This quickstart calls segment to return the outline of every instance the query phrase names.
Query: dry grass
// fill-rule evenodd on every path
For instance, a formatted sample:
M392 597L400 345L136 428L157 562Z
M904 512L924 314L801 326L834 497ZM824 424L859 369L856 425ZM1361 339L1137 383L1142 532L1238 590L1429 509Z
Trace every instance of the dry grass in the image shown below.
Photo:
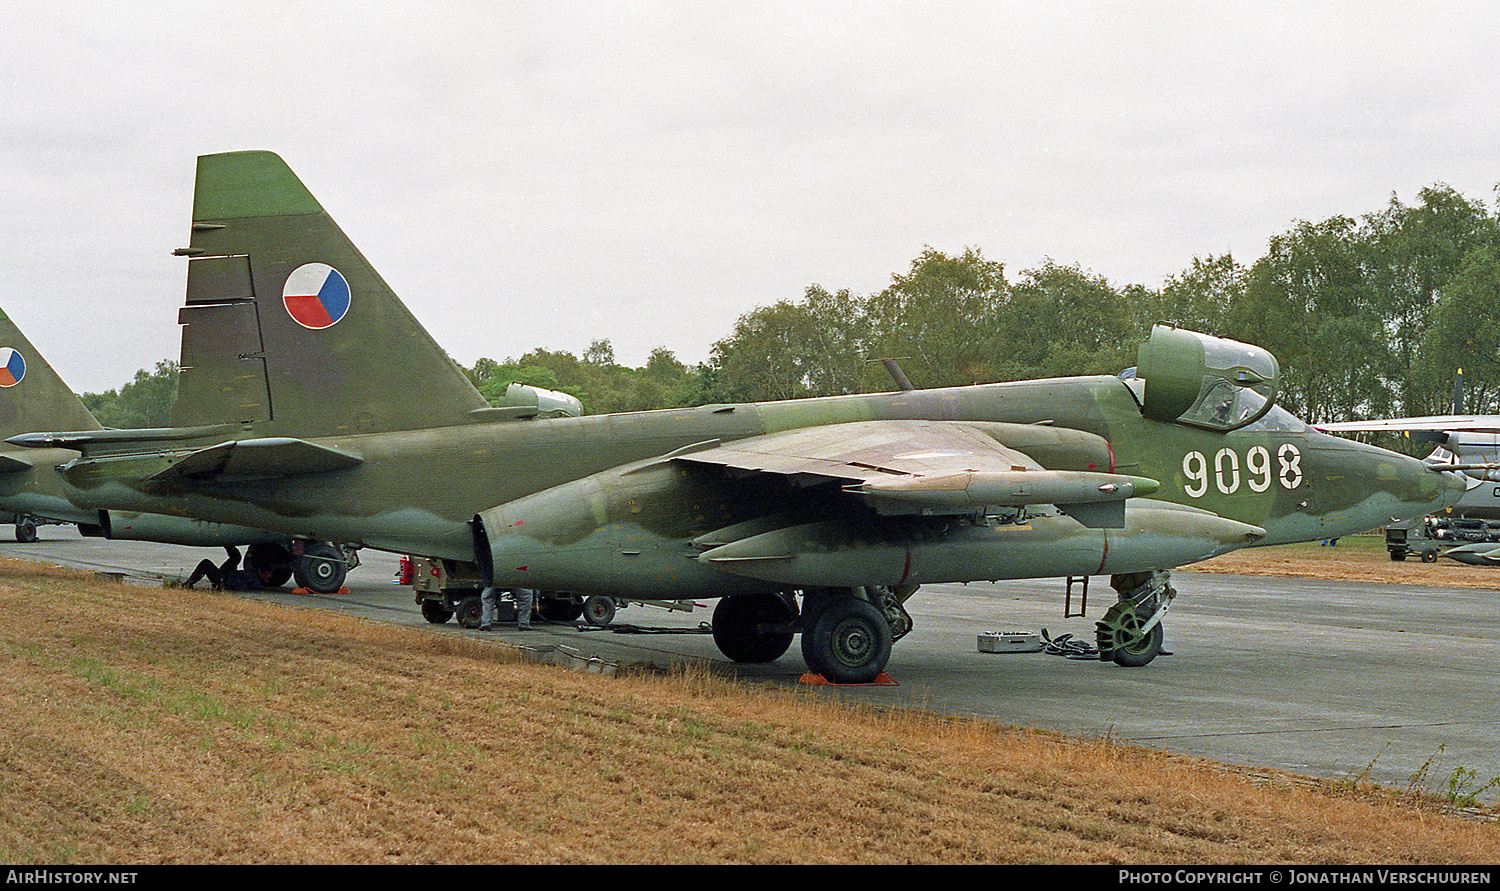
M1276 576L1286 576L1456 588L1500 588L1500 567L1475 567L1440 558L1436 563L1422 563L1415 556L1403 561L1391 561L1381 534L1368 534L1342 538L1332 547L1311 543L1242 550L1191 565L1193 571Z
M1492 863L1500 858L1500 825L1448 816L1414 801L1273 778L1254 781L1211 765L1100 740L1085 741L918 713L864 711L803 692L742 686L702 673L611 679L518 662L501 646L197 591L135 588L14 561L0 561L0 709L6 725L0 752L0 857L4 862L217 863L261 862L456 863L1093 862Z

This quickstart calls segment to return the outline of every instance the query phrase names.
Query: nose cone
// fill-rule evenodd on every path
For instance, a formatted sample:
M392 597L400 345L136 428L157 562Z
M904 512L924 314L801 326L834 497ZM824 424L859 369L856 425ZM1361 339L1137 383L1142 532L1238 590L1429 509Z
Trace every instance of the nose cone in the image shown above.
M1466 490L1466 481L1461 473L1437 470L1420 460L1368 445L1328 436L1319 436L1310 449L1314 471L1309 481L1313 483L1310 502L1314 513L1319 514L1327 535L1357 533L1430 514L1456 503Z
M1473 482L1464 474L1457 471L1436 471L1431 469L1431 465L1425 465L1429 471L1440 477L1442 490L1439 503L1426 513L1433 513L1441 509L1454 506L1466 493Z

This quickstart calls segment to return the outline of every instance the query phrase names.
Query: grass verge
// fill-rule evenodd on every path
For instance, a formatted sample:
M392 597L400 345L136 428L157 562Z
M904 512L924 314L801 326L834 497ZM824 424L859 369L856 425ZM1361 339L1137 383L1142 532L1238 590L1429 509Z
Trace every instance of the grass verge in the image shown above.
M609 678L523 663L500 645L192 590L135 588L19 561L0 560L0 815L0 859L13 863L949 863L1082 862L1491 863L1500 858L1500 824L1450 817L1416 797L1306 783L1271 773L1251 779L1207 763L1100 740L1086 741L909 711L870 711L794 691L740 685L700 672Z

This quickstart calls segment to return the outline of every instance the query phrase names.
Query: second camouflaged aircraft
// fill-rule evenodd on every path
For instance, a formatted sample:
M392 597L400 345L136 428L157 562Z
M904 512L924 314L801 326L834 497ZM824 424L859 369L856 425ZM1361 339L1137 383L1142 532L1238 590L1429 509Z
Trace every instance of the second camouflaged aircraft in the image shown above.
M1121 598L1100 621L1101 656L1132 666L1149 662L1162 646L1161 617L1173 594L1164 571L1238 548L1336 537L1429 512L1460 497L1463 479L1404 456L1319 433L1274 405L1279 370L1272 355L1252 346L1160 326L1142 347L1134 377L1099 376L515 422L515 413L489 409L281 159L264 151L200 157L190 247L179 414L197 426L158 432L153 441L86 432L19 437L25 445L77 449L82 455L62 468L75 503L85 508L166 513L475 564L492 585L635 598L720 598L712 619L717 646L735 661L774 661L800 636L807 665L833 682L868 682L886 666L892 641L911 627L904 603L922 583L1107 574Z

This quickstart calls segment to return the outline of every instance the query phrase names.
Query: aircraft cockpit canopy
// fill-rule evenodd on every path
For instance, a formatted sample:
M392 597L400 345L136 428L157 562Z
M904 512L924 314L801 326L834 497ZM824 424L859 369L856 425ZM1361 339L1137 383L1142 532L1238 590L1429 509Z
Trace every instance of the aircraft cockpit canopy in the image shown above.
M1157 324L1139 351L1135 375L1144 381L1143 412L1151 419L1222 431L1238 429L1256 421L1272 409L1277 391L1280 367L1272 354L1256 346Z

